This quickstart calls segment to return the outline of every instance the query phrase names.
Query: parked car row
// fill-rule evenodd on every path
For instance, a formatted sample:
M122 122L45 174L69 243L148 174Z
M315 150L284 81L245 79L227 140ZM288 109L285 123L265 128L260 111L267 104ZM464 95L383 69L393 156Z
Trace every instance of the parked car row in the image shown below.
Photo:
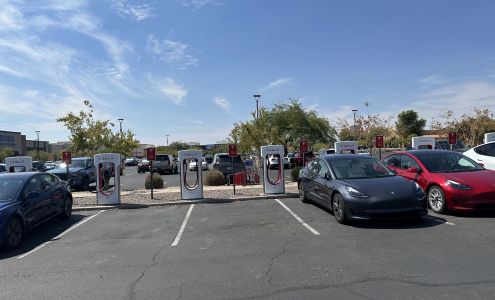
M463 153L435 149L424 150L398 151L384 158L382 162L375 158L365 155L322 155L310 161L305 168L301 169L298 184L299 195L302 201L314 201L332 210L338 222L343 223L357 219L373 219L405 217L418 218L427 214L427 206L436 213L451 211L495 210L495 168L490 164L495 158L495 142L478 146Z

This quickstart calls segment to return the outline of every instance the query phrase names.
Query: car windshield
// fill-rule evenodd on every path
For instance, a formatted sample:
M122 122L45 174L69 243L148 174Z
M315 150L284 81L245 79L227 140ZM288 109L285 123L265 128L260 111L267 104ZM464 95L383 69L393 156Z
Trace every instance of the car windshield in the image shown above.
M361 159L357 158L348 158L350 159L329 160L329 163L337 179L346 179L369 178L373 178L395 176L393 172L386 167L383 163L376 159L370 158Z
M14 179L6 177L1 177L0 180L0 202L11 201L16 197L17 193L21 187L23 181L19 179Z
M86 167L85 162L85 160L72 160L72 162L69 166L72 168L84 168ZM57 169L66 169L66 167L67 167L65 163L62 163L56 166Z
M169 159L167 155L157 155L156 157L156 161L169 161Z
M218 155L218 162L221 163L232 163L232 158L227 155ZM234 158L234 163L242 163L242 161L239 155L235 157Z
M426 153L414 154L420 160L427 170L433 173L459 172L483 170L483 168L471 159L459 153L446 151L441 153Z

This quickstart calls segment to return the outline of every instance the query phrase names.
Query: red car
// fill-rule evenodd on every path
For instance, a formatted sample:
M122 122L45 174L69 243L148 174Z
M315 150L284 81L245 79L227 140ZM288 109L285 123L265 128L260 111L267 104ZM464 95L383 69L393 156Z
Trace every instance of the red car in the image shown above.
M137 171L138 173L142 173L149 172L150 171L150 167L149 162L147 159L141 159L138 164L137 167Z
M384 163L399 175L416 181L423 189L427 194L428 203L430 208L437 213L443 213L449 210L467 211L489 209L495 209L495 171L485 169L470 158L456 152L441 150L414 150L410 151L397 152L384 158Z

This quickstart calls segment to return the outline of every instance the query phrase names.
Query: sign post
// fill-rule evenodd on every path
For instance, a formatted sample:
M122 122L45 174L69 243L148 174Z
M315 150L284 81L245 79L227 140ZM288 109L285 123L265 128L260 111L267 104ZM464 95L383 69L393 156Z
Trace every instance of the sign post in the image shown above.
M456 144L457 144L457 133L455 132L449 132L448 139L448 141L450 145L450 149L452 152L453 148L453 145Z
M302 155L302 167L306 166L305 165L305 153L309 152L308 151L308 141L306 140L301 140L300 143L300 152Z
M381 135L377 135L375 139L375 147L379 149L379 160L383 159L382 158L382 154L381 150L384 146L384 137Z
M234 159L237 155L237 151L236 144L229 144L229 157L231 157L232 161L232 175L233 187L234 195L236 194L235 187L235 174Z
M150 164L150 175L151 195L151 199L153 199L153 172L152 161L156 159L156 157L155 148L148 148L146 149L147 159Z
M62 151L62 158L64 162L66 165L67 178L70 178L69 173L69 166L71 163L71 152L69 151Z

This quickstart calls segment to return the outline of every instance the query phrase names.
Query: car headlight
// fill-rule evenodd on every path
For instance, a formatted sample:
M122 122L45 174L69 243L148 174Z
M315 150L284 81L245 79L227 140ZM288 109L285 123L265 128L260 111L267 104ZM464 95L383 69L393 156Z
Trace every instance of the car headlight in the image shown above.
M452 180L446 180L446 184L450 186L455 189L462 190L469 190L473 189L471 187L457 182Z
M364 194L352 187L348 186L346 186L345 189L349 195L349 196L357 198L368 198L368 196Z

